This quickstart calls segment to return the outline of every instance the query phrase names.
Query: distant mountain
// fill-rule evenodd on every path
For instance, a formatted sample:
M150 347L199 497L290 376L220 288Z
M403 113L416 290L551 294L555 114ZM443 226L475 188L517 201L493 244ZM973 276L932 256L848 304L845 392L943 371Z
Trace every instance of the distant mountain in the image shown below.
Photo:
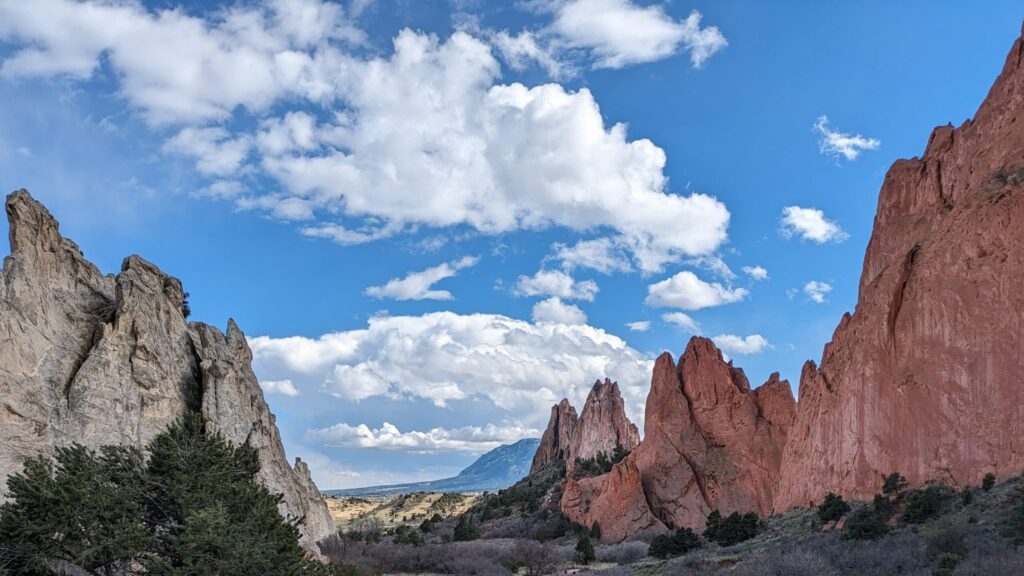
M374 496L391 495L415 492L473 492L494 491L508 487L524 477L529 473L531 462L541 440L534 438L521 440L512 444L500 446L486 453L454 477L432 481L337 490L326 490L325 494L333 496Z

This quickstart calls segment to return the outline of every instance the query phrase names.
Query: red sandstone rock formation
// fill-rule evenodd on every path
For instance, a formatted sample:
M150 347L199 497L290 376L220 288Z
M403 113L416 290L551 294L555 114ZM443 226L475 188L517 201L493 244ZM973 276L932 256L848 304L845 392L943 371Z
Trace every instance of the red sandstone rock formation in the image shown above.
M636 425L629 421L625 414L624 403L617 383L606 379L603 383L599 381L595 383L588 396L572 437L566 459L570 473L576 458L585 459L595 457L600 451L611 457L618 445L627 450L632 450L640 443L640 437Z
M565 461L568 453L572 437L577 425L578 419L576 412L567 399L563 399L560 403L552 407L548 426L543 434L539 445L532 462L530 474L534 474L551 462Z
M1024 46L1019 38L1011 50L1002 72L974 117L959 127L945 126L934 129L923 157L895 162L886 177L879 198L873 233L866 252L855 314L842 317L831 342L825 346L820 367L808 361L801 376L798 413L784 457L781 481L774 501L777 511L818 501L829 490L847 497L868 498L880 489L882 475L899 470L913 485L936 479L956 486L979 482L985 473L1017 474L1024 466L1024 286Z
M602 452L611 457L617 445L629 451L636 447L640 440L637 427L625 416L624 403L617 383L607 380L595 382L588 396L582 413L579 417L566 398L552 408L550 419L532 463L531 476L551 462L564 462L570 471L576 458L591 458Z
M779 381L777 373L754 393L742 371L726 361L710 339L692 338L677 368L668 352L656 360L646 407L644 439L634 451L604 476L567 481L560 504L567 517L586 526L599 522L603 541L615 541L642 530L683 527L702 528L707 514L716 507L725 513L735 511L767 513L773 508L773 496L788 430L795 412L795 404L787 382Z

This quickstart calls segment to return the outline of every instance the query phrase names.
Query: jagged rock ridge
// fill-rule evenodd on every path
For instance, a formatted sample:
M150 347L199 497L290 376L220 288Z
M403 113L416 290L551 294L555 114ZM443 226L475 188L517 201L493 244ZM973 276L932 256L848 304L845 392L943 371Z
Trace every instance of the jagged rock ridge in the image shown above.
M595 382L588 395L582 412L579 417L567 399L552 407L548 425L542 437L531 467L531 476L552 463L564 464L571 474L576 458L583 459L593 458L600 452L610 457L617 447L631 451L640 441L638 429L625 415L625 407L618 384L607 379Z
M294 469L288 464L276 425L250 366L251 353L242 333L231 320L226 335L210 325L186 322L181 310L184 294L181 283L138 256L125 258L119 275L104 275L84 257L76 244L60 235L58 222L25 189L7 196L11 251L0 273L0 477L18 470L26 458L53 453L54 448L76 442L93 447L111 443L142 446L187 411L200 411L209 427L237 443L247 443L258 451L261 464L260 480L273 492L283 494L282 513L303 520L303 543L308 546L335 532L333 522L305 464L297 458ZM7 484L0 482L0 498L5 494Z
M696 337L691 340L677 367L669 353L662 354L656 361L646 408L644 438L630 455L613 467L610 473L596 477L566 480L560 506L569 519L587 526L600 523L603 541L617 541L637 532L681 527L702 528L707 514L715 508L727 513L734 511L767 513L773 508L773 499L787 433L795 412L795 403L788 382L780 381L777 374L753 392L742 370L726 362L711 340Z
M989 471L1001 476L1018 473L1024 465L1024 389L1020 381L1024 368L1024 123L1024 44L1017 38L1002 71L974 118L955 128L950 125L934 129L923 157L896 161L887 174L879 196L873 231L865 256L855 312L842 318L830 343L825 346L820 366L807 362L801 374L798 415L785 453L776 509L808 505L832 490L847 497L866 498L878 491L883 474L900 470L913 485L935 480L957 486L977 483Z

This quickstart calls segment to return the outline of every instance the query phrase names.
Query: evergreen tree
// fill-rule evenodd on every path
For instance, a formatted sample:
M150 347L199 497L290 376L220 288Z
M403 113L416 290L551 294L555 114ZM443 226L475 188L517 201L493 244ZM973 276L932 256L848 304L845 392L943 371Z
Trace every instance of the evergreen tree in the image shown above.
M823 502L818 508L817 514L822 522L836 521L843 517L850 509L850 505L843 500L843 498L829 491Z
M864 506L853 512L847 521L844 538L858 540L871 540L876 539L884 535L888 532L889 528L884 518L876 511L875 507Z
M883 479L883 494L887 495L893 495L901 493L907 486L907 479L897 472L893 472Z
M599 523L596 520L592 525L590 531L590 537L596 540L600 540L601 536L601 528Z
M10 501L0 507L0 574L27 576L53 575L55 569L104 576L140 574L159 576L308 576L329 574L332 570L306 559L299 545L296 523L284 520L278 510L280 496L273 495L255 479L260 467L256 452L247 446L235 447L218 435L206 434L200 416L191 414L150 442L148 466L139 449L105 446L98 452L76 445L58 450L53 463L44 457L27 461L24 470L8 479Z
M700 547L701 543L696 533L692 530L688 528L681 528L670 534L662 534L655 536L650 545L648 553L650 556L663 559L688 553L690 551Z
M156 556L144 562L150 574L172 576L208 574L226 576L261 574L268 576L284 576L302 573L307 563L302 550L297 544L299 535L296 526L281 517L278 508L281 497L272 494L255 479L260 465L255 450L247 446L233 446L217 434L206 434L199 415L190 415L172 426L149 444L148 479L150 483L149 519L159 537Z
M704 538L709 541L717 541L719 533L721 528L722 518L720 511L716 509L710 513L706 519L706 527L703 533Z
M588 534L584 532L579 535L575 551L576 559L578 563L586 565L596 561L596 554Z
M55 563L67 563L96 576L131 573L132 563L151 545L152 539L145 526L145 509L141 504L143 489L143 458L139 450L119 447L103 447L99 453L77 444L58 449L54 461L41 457L27 461L22 471L8 478L9 500L0 509L0 566L15 574L48 574Z
M981 486L984 491L990 491L994 487L996 480L995 474L990 472L986 474L983 478L982 484Z
M456 541L469 541L479 539L479 532L476 526L470 519L468 514L464 514L460 518L454 529L453 538Z

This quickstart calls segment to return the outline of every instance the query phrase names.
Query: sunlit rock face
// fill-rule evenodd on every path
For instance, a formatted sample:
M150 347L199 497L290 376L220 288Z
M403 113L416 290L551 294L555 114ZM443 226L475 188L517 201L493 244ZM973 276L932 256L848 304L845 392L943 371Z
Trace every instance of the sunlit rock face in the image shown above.
M287 516L305 519L301 529L307 546L334 532L334 524L304 464L298 460L294 469L289 465L275 424L250 365L251 353L244 337L232 320L226 335L211 326L187 322L181 310L185 295L180 281L161 272L156 266L135 255L126 258L118 275L102 275L73 242L61 236L58 223L45 208L22 189L7 196L6 210L10 225L11 254L4 259L0 284L0 478L19 469L26 458L52 454L55 448L76 442L91 447L112 444L143 446L187 411L200 411L209 427L236 443L246 443L257 450L261 463L260 479L272 491L283 495L281 510ZM0 481L0 498L7 486Z
M779 380L777 374L755 392L751 388L742 370L725 361L712 340L696 337L690 341L677 366L668 352L656 359L646 407L644 437L640 444L608 474L593 478L569 479L563 489L562 510L570 519L587 526L600 523L603 541L615 541L645 530L684 527L702 529L707 514L715 508L727 513L734 511L756 511L764 515L771 511L787 433L795 412L795 403L787 382Z
M624 403L618 384L607 379L595 382L588 395L580 416L566 398L552 408L550 419L532 463L531 475L536 474L553 463L566 466L570 475L577 459L591 459L602 453L611 458L618 446L627 451L636 447L640 441L638 428L626 416Z
M880 489L882 475L899 470L913 485L935 480L957 486L977 484L986 473L1018 474L1024 463L1024 284L1024 49L1019 38L1011 50L1002 72L974 117L957 128L946 126L934 129L923 157L894 162L880 192L872 236L866 252L855 312L842 318L830 343L825 346L820 366L805 364L800 382L798 415L783 460L782 477L775 501L776 510L818 502L829 491L856 498L869 498Z
M610 458L618 447L628 451L634 449L640 442L639 432L636 426L626 418L624 403L618 384L607 379L603 382L596 382L589 393L570 441L567 466L571 474L577 458L584 459L594 458L601 452Z

